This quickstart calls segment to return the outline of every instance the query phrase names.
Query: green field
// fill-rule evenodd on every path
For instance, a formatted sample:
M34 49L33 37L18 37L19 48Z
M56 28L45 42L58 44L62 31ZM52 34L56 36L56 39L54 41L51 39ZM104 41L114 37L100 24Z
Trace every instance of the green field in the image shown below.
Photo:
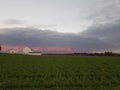
M57 56L53 55L49 56L45 55L41 56L36 56L18 55L14 55L0 54L0 90L120 90L120 57L116 56L69 56L61 55Z

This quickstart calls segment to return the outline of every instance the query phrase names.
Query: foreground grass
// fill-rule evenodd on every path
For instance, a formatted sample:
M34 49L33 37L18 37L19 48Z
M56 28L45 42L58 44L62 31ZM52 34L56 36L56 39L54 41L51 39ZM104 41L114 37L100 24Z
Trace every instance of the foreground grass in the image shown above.
M105 57L105 56L57 56L36 56L18 55L14 55L0 54L0 90L120 90L120 57L114 56Z

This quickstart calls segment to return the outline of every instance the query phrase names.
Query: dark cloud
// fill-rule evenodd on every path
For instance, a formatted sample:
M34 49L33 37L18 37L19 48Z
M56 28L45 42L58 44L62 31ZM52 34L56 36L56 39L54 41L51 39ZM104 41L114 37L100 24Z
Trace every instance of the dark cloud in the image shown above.
M105 50L109 49L110 50L119 49L120 47L120 22L116 22L116 23L103 24L90 27L89 29L81 33L81 36L85 37L84 36L88 38L96 38L97 40L97 38L103 42L109 45L105 46L104 47Z
M119 26L120 28L119 24L111 25L110 25L103 27L91 27L90 29L78 34L74 34L62 33L57 32L48 30L42 30L34 28L5 28L0 30L5 30L8 32L0 34L0 43L6 45L22 45L42 47L44 46L48 47L47 46L57 47L55 46L62 47L68 47L76 51L85 52L97 51L104 50L109 50L107 49L111 48L113 49L117 47L114 45L118 45L118 48L120 44L119 41Z

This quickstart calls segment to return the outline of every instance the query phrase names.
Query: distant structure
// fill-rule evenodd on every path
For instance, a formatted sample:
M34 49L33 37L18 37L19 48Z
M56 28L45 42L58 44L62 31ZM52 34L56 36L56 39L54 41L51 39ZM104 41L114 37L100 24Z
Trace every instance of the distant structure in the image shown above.
M30 52L29 55L42 55L42 53L40 52Z
M41 52L35 52L29 47L27 46L25 47L21 50L17 50L13 48L6 51L4 53L15 54L20 54L33 55L42 55ZM0 53L3 53L1 50L2 50L2 48L0 44Z
M13 54L17 54L19 52L13 49L11 49L7 51L8 53Z
M24 54L28 54L33 51L32 50L32 49L28 47L24 47L26 48L22 48L24 49L22 50Z
M23 52L23 54L32 55L42 55L41 52L33 52L33 50L31 48L27 47L26 47L22 50Z

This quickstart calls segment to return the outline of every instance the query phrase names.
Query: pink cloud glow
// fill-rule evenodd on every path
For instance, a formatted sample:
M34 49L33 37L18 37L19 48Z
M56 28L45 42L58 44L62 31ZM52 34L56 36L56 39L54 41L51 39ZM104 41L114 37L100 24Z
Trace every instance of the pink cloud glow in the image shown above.
M38 51L43 52L41 51L52 52L73 52L73 50L71 48L67 47L59 47L55 46L57 47L47 46L45 47L29 47L34 51ZM18 51L22 51L24 47L27 47L25 46L14 46L2 45L2 51L7 51L11 49L17 50Z

